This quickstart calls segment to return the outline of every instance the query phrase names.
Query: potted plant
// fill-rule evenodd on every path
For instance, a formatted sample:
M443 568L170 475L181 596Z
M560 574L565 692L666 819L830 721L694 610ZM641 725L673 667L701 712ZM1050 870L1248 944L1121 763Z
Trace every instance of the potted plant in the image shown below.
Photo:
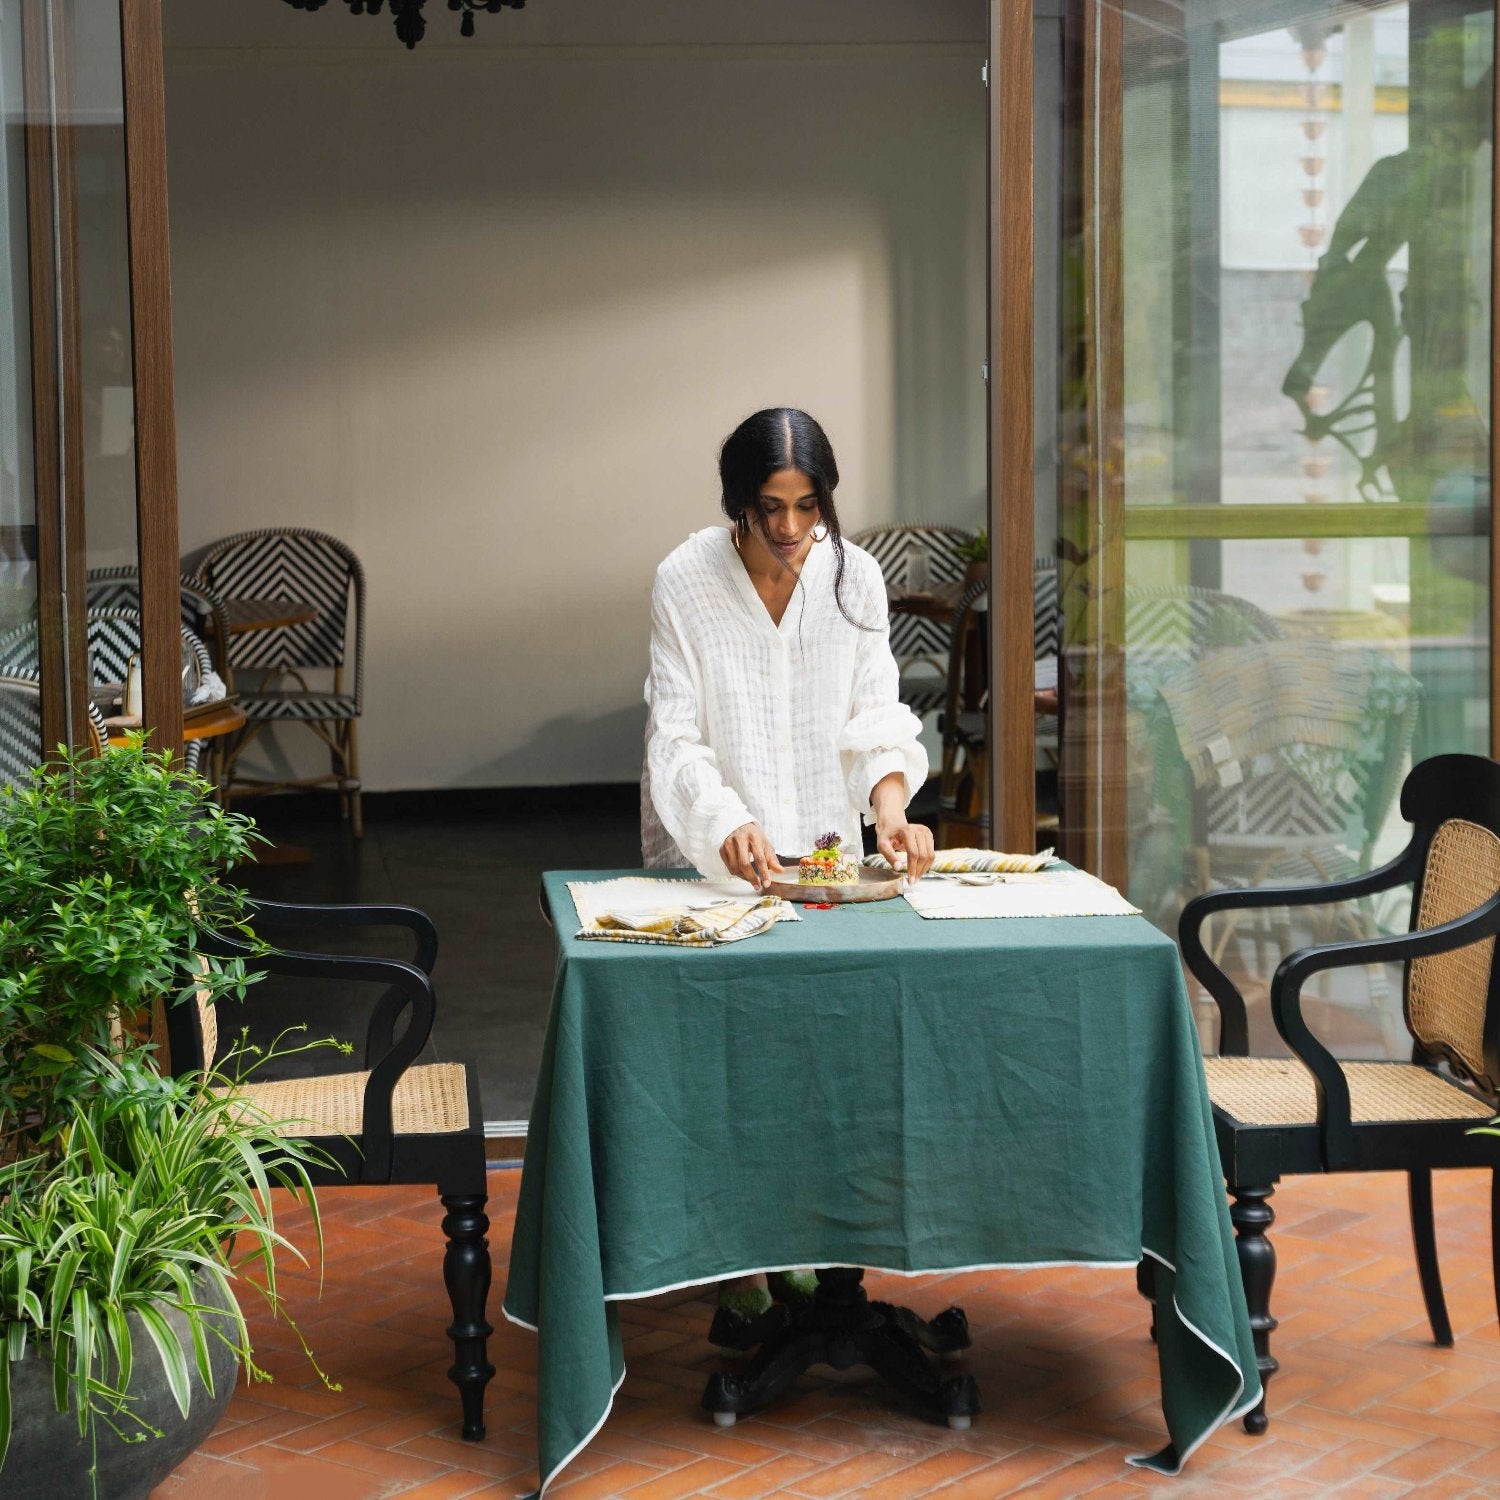
M244 927L245 896L222 878L256 838L251 821L214 806L207 784L136 740L96 757L68 754L0 795L0 1493L49 1496L143 1497L208 1433L228 1399L238 1362L257 1375L237 1294L253 1286L279 1312L273 1252L280 1246L269 1187L281 1184L312 1203L305 1167L314 1154L233 1095L233 1078L164 1076L155 1061L148 1020L153 1005L244 992L243 965L198 954L197 936L205 927Z
M962 581L965 589L988 579L989 557L987 530L981 528L972 538L959 544L956 550L965 561L966 566Z

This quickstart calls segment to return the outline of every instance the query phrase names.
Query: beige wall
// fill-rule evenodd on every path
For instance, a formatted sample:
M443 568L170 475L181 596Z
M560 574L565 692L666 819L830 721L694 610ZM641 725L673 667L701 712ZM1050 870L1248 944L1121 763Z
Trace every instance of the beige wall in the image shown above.
M167 71L183 548L245 526L304 523L339 534L361 555L369 578L364 783L372 789L632 780L638 775L650 581L656 562L691 530L716 521L716 445L739 418L764 404L802 404L829 428L845 476L838 495L847 527L927 514L979 525L984 487L984 188L983 3L938 4L605 5L602 0L535 0L524 12L478 17L479 37L461 44L445 6L430 4L430 37L415 54L337 3L309 16L269 2L231 8L168 0Z

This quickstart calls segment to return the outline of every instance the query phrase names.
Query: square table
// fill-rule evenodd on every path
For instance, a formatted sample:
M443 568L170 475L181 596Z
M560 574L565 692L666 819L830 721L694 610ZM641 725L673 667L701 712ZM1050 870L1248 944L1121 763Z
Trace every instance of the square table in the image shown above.
M762 1269L841 1264L905 1273L1088 1263L1134 1267L1144 1254L1156 1261L1157 1343L1169 1444L1145 1464L1173 1473L1212 1431L1259 1401L1260 1385L1193 1021L1175 944L1141 918L924 920L903 900L813 910L760 936L709 950L580 940L567 882L642 873L583 871L545 874L542 892L558 934L553 1002L527 1140L504 1312L539 1335L538 1430L543 1488L602 1426L625 1371L615 1302Z

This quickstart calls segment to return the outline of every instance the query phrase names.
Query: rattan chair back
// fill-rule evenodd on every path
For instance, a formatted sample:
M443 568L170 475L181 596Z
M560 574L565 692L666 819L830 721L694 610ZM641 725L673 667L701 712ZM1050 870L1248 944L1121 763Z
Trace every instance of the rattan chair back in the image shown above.
M1457 950L1410 961L1406 1001L1408 1026L1425 1049L1447 1058L1467 1076L1492 1091L1497 1084L1485 1052L1495 943L1493 937ZM1414 928L1428 929L1468 914L1500 891L1500 839L1494 831L1462 818L1450 818L1439 826L1429 844Z
M194 570L221 598L289 599L315 606L316 616L303 623L255 631L233 638L232 665L275 672L320 669L342 670L349 656L352 633L353 694L357 705L361 699L365 578L360 561L349 547L331 535L304 528L282 528L241 532L216 542L199 556Z
M207 646L214 669L228 686L227 646L229 638L229 623L223 600L205 581L195 576L183 575L179 585L181 623ZM129 566L90 569L86 576L86 606L91 611L122 611L140 614L139 569Z
M0 785L18 785L43 762L48 752L43 743L44 729L41 706L41 683L35 672L35 639L33 627L27 648L16 647L10 654L17 660L31 662L32 671L0 671ZM99 754L107 745L107 729L100 710L91 701L87 706L88 747Z
M908 550L916 543L926 548L929 583L951 582L963 577L967 563L958 548L974 539L974 532L936 522L887 523L855 533L848 540L874 556L889 587L899 589L905 585ZM938 663L946 662L949 636L947 627L941 622L904 614L893 616L890 623L890 646L899 664L923 658Z
M16 785L22 782L41 761L43 731L39 682L32 678L0 676L0 785Z

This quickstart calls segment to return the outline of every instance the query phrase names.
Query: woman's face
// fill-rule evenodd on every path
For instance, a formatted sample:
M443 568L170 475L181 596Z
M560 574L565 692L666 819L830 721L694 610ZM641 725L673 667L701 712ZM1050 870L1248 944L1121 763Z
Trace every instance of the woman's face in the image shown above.
M793 567L802 561L813 544L812 532L820 520L820 509L814 484L808 476L795 469L788 468L774 472L762 484L759 491L760 526L753 528L772 555Z

